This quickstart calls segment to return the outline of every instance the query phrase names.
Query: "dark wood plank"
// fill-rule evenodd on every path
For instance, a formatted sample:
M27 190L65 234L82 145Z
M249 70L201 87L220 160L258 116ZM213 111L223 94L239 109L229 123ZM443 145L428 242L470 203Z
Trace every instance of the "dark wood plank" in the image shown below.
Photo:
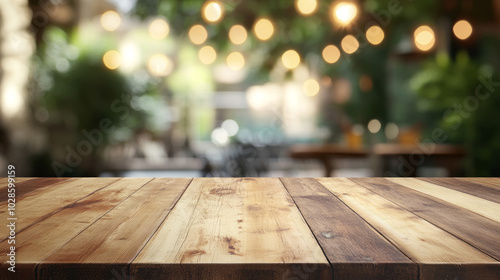
M16 270L16 276L22 279L35 279L36 266L62 246L72 239L121 202L148 182L151 178L123 178L106 187L99 190L56 213L46 219L35 224L16 234L16 253L17 259ZM0 271L7 271L6 256L2 254L0 257L1 264ZM0 251L5 252L10 245L5 241L0 244ZM34 204L33 207L41 206ZM62 185L54 189L61 188ZM95 238L100 236L98 233Z
M422 180L442 186L469 194L498 203L500 203L500 189L493 188L485 186L471 182L464 181L452 178L417 178Z
M425 194L409 189L383 178L353 178L351 180L381 196L398 205L412 212L439 227L449 232L500 261L500 239L498 238L500 231L500 223L494 221L476 213L447 202Z
M417 265L410 260L376 231L360 217L320 184L313 179L281 178L282 182L291 195L322 248L333 268L333 279L418 279Z
M471 178L456 178L456 179L461 181L474 183L489 187L497 189L500 189L500 178L489 178L477 177L473 177Z

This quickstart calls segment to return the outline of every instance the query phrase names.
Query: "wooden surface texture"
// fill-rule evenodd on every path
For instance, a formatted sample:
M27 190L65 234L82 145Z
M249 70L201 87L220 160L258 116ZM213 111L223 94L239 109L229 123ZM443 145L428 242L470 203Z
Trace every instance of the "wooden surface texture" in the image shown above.
M9 244L10 232L4 224L0 233L0 279L287 279L486 279L500 280L500 179L494 178L198 178L16 178L16 227L15 244ZM7 178L0 178L0 218L8 224ZM9 271L8 254L15 245L15 274Z

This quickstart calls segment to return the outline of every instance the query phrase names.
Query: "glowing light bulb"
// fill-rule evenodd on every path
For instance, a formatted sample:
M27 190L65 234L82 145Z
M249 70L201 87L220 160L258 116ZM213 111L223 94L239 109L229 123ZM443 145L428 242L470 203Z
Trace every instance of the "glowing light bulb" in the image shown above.
M172 60L163 54L156 54L152 56L151 56L148 62L147 66L150 73L156 76L165 77L163 76L168 76L173 70L173 65L174 67Z
M233 25L229 31L229 35L230 41L234 44L238 45L242 44L246 41L247 37L247 32L245 28L241 25Z
M352 54L352 53L356 52L359 47L359 43L357 39L353 36L352 35L348 35L344 37L344 38L341 42L342 49L348 54Z
M296 0L295 3L295 7L298 12L303 15L310 15L314 13L316 11L317 7L317 0Z
M431 49L434 46L435 42L435 38L434 31L428 26L424 25L417 28L414 33L414 41L417 48L423 51L427 51Z
M148 31L151 37L156 40L160 40L165 38L168 36L170 29L168 24L165 20L161 19L157 19L153 21L152 21L149 26Z
M284 66L288 69L293 69L297 67L300 63L301 59L300 60L300 55L294 50L288 50L282 54L282 62Z
M384 31L378 26L371 26L366 32L366 37L368 41L369 42L373 45L379 45L383 40L385 36Z
M304 93L308 96L314 96L318 94L320 90L320 86L318 82L314 79L309 79L305 81L303 85L303 89Z
M202 16L204 20L210 23L214 23L219 21L223 18L224 10L223 6L220 2L214 1L210 1L205 4L202 9Z
M103 59L102 59L105 66L109 69L114 70L118 68L121 64L122 60L122 58L119 52L115 50L110 50L103 55Z
M333 11L333 17L336 22L344 26L348 25L349 24L353 21L356 16L358 12L357 6L353 3L349 2L341 2L334 6Z
M101 19L100 19L102 27L106 30L109 31L115 31L120 26L121 22L121 18L119 14L117 12L113 11L107 11L101 15Z
M324 60L328 63L332 64L338 61L340 57L340 52L338 48L336 46L332 45L327 45L323 50L322 55Z
M245 59L243 55L241 53L237 52L233 52L229 54L226 61L229 68L233 70L238 70L242 69L245 65Z
M255 23L254 28L254 32L257 38L262 41L265 41L270 39L274 33L274 26L272 22L268 19L264 18L261 18Z
M455 35L458 39L464 40L470 37L473 31L472 25L467 21L465 20L460 20L454 25L453 30L453 31Z
M210 46L203 46L199 51L198 55L200 60L203 64L208 65L212 64L216 60L217 56L217 54L214 48Z
M190 28L188 35L192 43L198 45L202 44L207 40L208 36L207 30L201 25L194 25L194 26Z

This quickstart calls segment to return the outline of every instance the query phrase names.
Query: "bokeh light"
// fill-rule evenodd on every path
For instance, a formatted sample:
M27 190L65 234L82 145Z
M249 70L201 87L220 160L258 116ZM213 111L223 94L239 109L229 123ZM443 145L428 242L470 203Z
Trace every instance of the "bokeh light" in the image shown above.
M399 127L394 123L388 123L385 128L385 134L387 138L387 139L392 140L396 139L398 137L399 133Z
M156 19L151 22L149 26L148 31L151 37L156 40L160 40L165 38L168 36L170 29L168 24L165 20L161 19Z
M110 50L103 55L103 59L102 59L104 64L107 68L112 70L116 69L121 65L122 59L121 55L118 51L114 50Z
M333 17L336 22L344 26L345 26L351 23L355 18L358 12L358 8L357 7L354 3L350 2L341 2L337 4L336 4L333 9Z
M242 69L245 65L245 59L243 55L239 52L233 52L229 54L226 61L229 68L233 70L238 70Z
M217 54L214 48L210 46L204 46L199 50L198 55L200 60L203 64L208 65L212 64L216 60L217 56Z
M237 134L239 130L239 126L237 122L231 119L227 119L222 123L221 128L225 130L227 132L228 136L234 136Z
M152 56L151 56L149 60L148 61L147 67L150 73L155 76L164 77L169 75L173 70L174 65L173 64L172 60L165 55L163 54L156 54Z
M232 43L238 45L242 44L246 41L247 37L247 32L245 28L241 25L233 25L229 31L229 38Z
M381 125L380 121L376 119L372 119L368 124L368 130L372 133L374 134L380 131L381 127Z
M369 42L373 45L379 45L383 40L385 36L384 31L378 26L371 26L366 32L366 37L368 41Z
M225 130L221 128L217 128L213 130L211 134L211 139L213 143L219 146L224 146L228 144L229 142L229 136L226 130Z
M350 35L346 35L341 42L341 46L345 53L350 54L351 54L357 51L359 47L359 43L357 39L354 36Z
M328 63L332 64L338 61L340 57L340 51L336 46L332 45L329 45L325 47L322 52L323 59Z
M207 30L203 26L198 24L199 25L195 25L190 28L188 35L192 43L198 45L202 44L207 40L208 36Z
M473 31L472 25L467 21L465 20L459 20L453 27L453 31L455 35L458 39L464 40L468 38L469 38Z
M282 54L282 62L284 66L288 69L293 69L297 67L300 63L301 59L300 60L300 55L294 50L288 50Z
M434 46L435 42L435 38L434 31L428 26L424 25L417 28L414 33L414 41L417 48L423 51L427 51L431 49Z
M320 86L318 82L314 79L309 79L305 81L303 85L303 89L304 93L308 96L314 96L318 94L320 90Z
M220 21L222 18L224 13L224 9L223 5L219 2L215 1L210 1L205 3L202 9L202 16L204 20L210 23L214 23Z
M259 40L265 41L270 39L274 33L274 26L272 22L269 19L265 18L260 18L255 24L253 29L256 36Z
M113 11L107 11L101 15L101 19L100 19L102 27L106 30L109 31L115 31L120 26L121 22L121 18L119 14L117 12Z
M295 7L298 12L303 15L309 15L313 14L316 10L318 5L317 0L296 0L295 3Z

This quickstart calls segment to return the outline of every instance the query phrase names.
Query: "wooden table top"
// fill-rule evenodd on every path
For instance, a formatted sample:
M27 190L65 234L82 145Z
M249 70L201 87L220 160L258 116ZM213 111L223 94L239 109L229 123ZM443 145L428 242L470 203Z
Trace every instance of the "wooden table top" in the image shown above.
M500 178L317 178L16 178L16 198L15 273L8 271L9 231L2 225L0 246L1 256L0 279L357 279L500 279ZM7 225L7 178L0 178L0 215Z

